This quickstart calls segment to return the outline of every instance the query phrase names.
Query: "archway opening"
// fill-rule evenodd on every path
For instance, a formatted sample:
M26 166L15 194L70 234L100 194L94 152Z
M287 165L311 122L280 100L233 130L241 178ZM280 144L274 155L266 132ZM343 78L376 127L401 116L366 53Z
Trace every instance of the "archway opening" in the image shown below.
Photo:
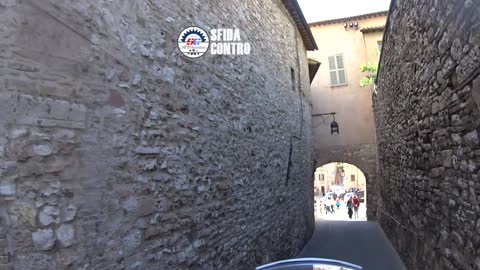
M338 220L361 221L367 220L366 210L367 196L366 184L367 180L365 175L360 168L352 164L341 162L332 162L316 168L314 175L314 199L315 219L319 220L323 219L328 220Z

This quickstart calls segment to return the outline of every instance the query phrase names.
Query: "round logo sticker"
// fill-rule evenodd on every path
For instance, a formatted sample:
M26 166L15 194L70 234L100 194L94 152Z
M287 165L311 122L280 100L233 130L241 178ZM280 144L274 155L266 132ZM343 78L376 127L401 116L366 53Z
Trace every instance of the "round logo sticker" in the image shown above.
M209 39L208 35L206 31L199 27L189 27L183 30L180 34L178 40L178 47L182 54L189 58L197 58L205 54L209 47Z

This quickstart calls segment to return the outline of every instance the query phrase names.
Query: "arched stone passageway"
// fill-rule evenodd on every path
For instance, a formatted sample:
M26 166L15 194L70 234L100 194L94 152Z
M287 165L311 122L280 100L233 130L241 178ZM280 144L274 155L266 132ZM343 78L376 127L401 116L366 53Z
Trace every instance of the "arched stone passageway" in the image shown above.
M314 198L315 220L323 219L330 220L349 220L346 206L346 202L355 195L358 196L360 207L353 212L353 220L366 220L366 196L368 193L366 186L366 177L362 170L356 166L352 164L344 162L333 162L317 167L314 173ZM331 204L333 207L327 209Z
M345 162L356 166L362 171L366 179L366 184L367 220L376 220L377 204L378 206L377 198L378 190L377 192L376 169L376 156L377 154L376 145L372 144L363 144L361 145L357 145L339 146L317 150L315 160L315 169L323 165L334 162Z

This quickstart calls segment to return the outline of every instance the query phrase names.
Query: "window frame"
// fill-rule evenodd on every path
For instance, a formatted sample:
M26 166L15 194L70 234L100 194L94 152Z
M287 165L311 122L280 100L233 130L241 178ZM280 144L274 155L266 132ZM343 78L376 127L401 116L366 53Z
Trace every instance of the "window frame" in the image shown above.
M348 85L348 82L346 72L346 68L345 64L344 57L343 53L339 54L337 54L328 56L329 70L329 83L330 87L335 87L344 86ZM343 71L345 82L341 84L340 84L339 80L340 81L339 71ZM333 85L332 80L331 72L335 72L336 78L338 83ZM340 56L341 56L343 66L344 67L339 69L338 66L338 62L337 57ZM330 64L330 57L333 57L334 59L335 69L331 69Z

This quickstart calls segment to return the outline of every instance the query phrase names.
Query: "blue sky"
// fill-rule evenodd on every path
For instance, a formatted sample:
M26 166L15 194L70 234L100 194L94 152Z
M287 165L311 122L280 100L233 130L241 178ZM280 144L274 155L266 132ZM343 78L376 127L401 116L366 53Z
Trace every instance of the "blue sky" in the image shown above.
M352 16L381 11L388 10L390 0L297 0L308 23L319 21Z

